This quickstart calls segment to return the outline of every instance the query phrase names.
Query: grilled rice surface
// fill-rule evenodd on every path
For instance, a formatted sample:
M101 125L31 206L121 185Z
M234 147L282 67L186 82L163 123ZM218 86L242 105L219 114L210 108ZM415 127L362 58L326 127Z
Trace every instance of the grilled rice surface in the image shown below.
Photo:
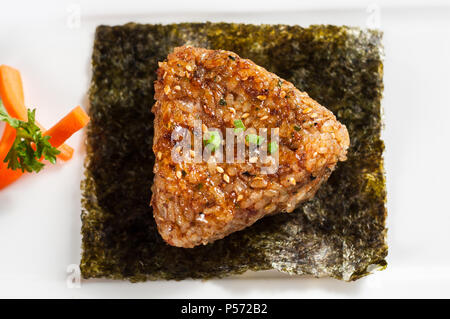
M249 226L264 216L284 212L291 212L301 203L313 197L320 186L328 178L338 162L346 159L349 137L346 127L337 121L333 113L287 82L249 60L241 58L233 52L221 50L212 50L183 46L174 49L165 62L159 63L158 78L155 84L154 126L155 130L153 150L156 155L154 170L155 175L151 204L160 235L170 245L188 248L212 242ZM271 156L266 160L251 158L247 149L244 163L229 163L216 161L211 158L198 163L193 160L173 161L172 152L176 143L171 137L174 130L185 128L194 134L195 121L201 121L204 135L212 128L218 128L225 138L225 128L234 128L236 120L240 120L248 128L268 128L268 141L273 128L279 136L277 171L266 175L262 169L274 165L275 156Z

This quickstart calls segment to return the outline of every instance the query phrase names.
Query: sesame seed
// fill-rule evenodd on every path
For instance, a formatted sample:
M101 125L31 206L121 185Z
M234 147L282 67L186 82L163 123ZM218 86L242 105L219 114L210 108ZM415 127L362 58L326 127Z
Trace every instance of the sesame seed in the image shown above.
M228 175L226 173L225 175L224 173L223 178L226 183L230 183L230 179Z
M229 109L231 113L236 114L236 110L234 108L230 107Z
M245 113L242 115L242 119L243 119L247 118L250 114L249 113Z
M316 113L314 113L310 115L313 119L314 118L318 116L318 114Z
M167 84L164 88L164 92L166 95L170 93L170 88Z
M280 97L283 98L286 96L286 92L284 91L283 90L280 94Z
M224 173L224 169L219 166L217 166L216 169L217 172L220 173Z
M179 85L177 85L174 87L176 91L177 89L178 91L182 89L181 88Z
M258 95L257 98L258 99L264 101L262 100L266 100L266 96L264 95Z
M186 69L189 71L192 71L193 70L191 66L190 65L186 65Z
M196 220L206 223L208 223L208 222L205 218L205 214L201 213L200 213L198 218Z
M182 176L182 175L181 171L177 170L179 171L176 171L176 175L178 179L179 177L179 180Z
M332 132L334 128L333 127L332 125L328 125L327 122L321 127L321 130L324 132Z
M309 107L303 110L303 112L304 114L309 113L312 109Z
M313 157L316 157L318 153L316 152L314 152L313 155Z
M160 152L158 152L157 155L158 160L161 160L162 156L162 153Z
M288 180L288 182L292 185L296 185L296 180L292 177L291 176Z
M239 194L237 198L238 203L240 201L245 197L241 194Z
M269 118L269 116L267 115L264 116L259 119L261 120L265 120Z

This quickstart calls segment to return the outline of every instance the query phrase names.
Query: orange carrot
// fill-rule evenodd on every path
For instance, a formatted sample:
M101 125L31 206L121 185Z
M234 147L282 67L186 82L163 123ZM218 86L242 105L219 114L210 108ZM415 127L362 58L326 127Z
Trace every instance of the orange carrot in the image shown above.
M68 145L67 144L63 144L58 147L57 147L60 152L61 153L57 155L58 158L64 161L68 161L73 157L74 149ZM36 122L36 125L40 127L42 132L44 132L46 131L44 127L38 122Z
M16 134L16 130L9 125L7 123L4 129L3 135L0 141L0 189L4 188L15 181L22 176L23 173L19 170L14 171L7 168L7 164L3 162L4 159L8 153L11 147L14 142Z
M24 96L21 76L19 71L11 67L4 65L0 65L0 97L6 110L11 117L24 121L28 120L27 110L24 103ZM51 137L49 141L52 146L58 148L61 153L57 156L63 160L68 160L72 158L73 154L73 149L64 143L70 136L83 127L89 122L89 118L82 108L78 106L74 109L53 127L43 134ZM14 182L24 174L21 170L11 170L7 168L7 164L2 161L6 156L15 140L16 133L15 129L6 124L3 135L0 139L0 189L1 189ZM38 122L36 124L44 131L44 129Z
M52 137L48 140L53 147L62 147L65 152L64 156L72 157L73 153L73 149L71 148L67 149L64 143L66 140L76 132L86 126L89 121L89 117L81 107L77 106L67 115L50 129L43 134ZM14 182L24 174L21 170L11 170L7 168L7 164L0 160L0 190ZM11 134L10 130L14 131L14 137L9 147L5 147L6 150L5 157L15 139L15 130L8 125L5 129L5 134Z
M0 65L0 95L6 110L11 117L16 118L23 121L27 121L27 110L24 103L24 97L21 76L19 71L11 67L4 65Z
M49 140L50 144L55 147L58 147L64 143L69 137L82 128L87 125L89 121L89 117L83 109L79 105L68 114L55 125L43 134L47 136L52 136Z
M66 144L62 144L58 149L61 153L57 155L59 159L64 160L62 161L67 161L71 159L73 157L74 149Z
M0 140L0 161L1 163L8 153L11 147L14 142L16 135L16 130L6 123L6 125L4 129L2 138Z
M7 65L0 65L0 96L7 111L10 116L23 121L27 121L27 110L25 106L23 88L21 76L19 71ZM59 150L61 153L57 156L62 160L66 161L71 159L73 154L73 149L67 145L63 145ZM44 131L45 131L41 125L38 123L36 124ZM0 159L4 157L0 157Z
M23 174L21 170L12 170L7 168L7 164L2 161L0 163L0 190L14 182L22 176Z

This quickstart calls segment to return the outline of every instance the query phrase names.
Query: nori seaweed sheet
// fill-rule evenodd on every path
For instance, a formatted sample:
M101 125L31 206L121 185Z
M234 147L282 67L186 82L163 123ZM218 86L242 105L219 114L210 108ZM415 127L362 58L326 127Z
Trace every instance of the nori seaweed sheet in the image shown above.
M307 274L318 277L327 276L345 280L355 280L367 274L373 266L380 269L386 266L386 195L383 159L384 144L380 137L382 126L381 111L383 59L381 32L341 26L319 25L303 28L299 26L214 23L188 23L165 25L146 25L130 23L122 26L99 26L96 31L92 63L93 75L90 93L90 123L87 133L87 153L83 190L81 271L84 278L100 277L138 281L163 279L210 278L242 273L246 271L275 269L292 274ZM287 80L330 109L349 130L351 143L347 161L340 163L326 184L321 187L316 196L293 213L266 217L244 230L208 245L189 249L172 247L164 243L157 231L150 206L154 158L152 150L154 85L158 60L162 62L173 48L184 44L233 51Z

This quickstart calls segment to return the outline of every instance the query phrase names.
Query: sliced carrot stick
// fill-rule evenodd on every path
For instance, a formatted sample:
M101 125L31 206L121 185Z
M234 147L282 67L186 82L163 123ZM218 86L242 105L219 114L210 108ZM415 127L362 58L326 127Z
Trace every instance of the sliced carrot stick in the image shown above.
M14 182L22 176L23 174L21 170L12 170L7 168L7 164L2 161L0 163L0 190Z
M66 140L76 132L86 126L89 121L89 117L81 107L77 106L67 115L50 129L43 134L52 137L48 140L53 147L62 147L66 152L64 156L73 156L73 148L67 149L64 143ZM24 174L22 171L18 170L14 171L7 168L7 164L0 160L0 190L14 182ZM7 125L4 130L9 130ZM14 131L14 135L16 130L9 128ZM6 152L5 157L9 149L9 147ZM10 133L5 131L5 133L10 134Z
M24 173L20 170L12 170L7 168L7 163L3 162L9 151L11 147L14 142L16 135L16 130L8 124L6 124L2 137L0 141L0 190L5 187L11 184L21 177Z
M69 160L73 157L74 149L68 145L66 144L62 144L61 146L57 147L60 152L61 153L57 155L58 158L64 161L68 161ZM41 131L46 132L46 131L42 125L40 123L36 122L36 123L41 129Z
M6 125L4 129L2 138L0 140L0 162L1 160L1 163L8 153L11 147L14 142L16 135L16 130L6 123Z
M16 130L7 124L4 129L3 135L0 141L0 189L4 188L15 181L22 176L23 173L19 170L14 171L7 168L7 164L3 162L4 159L8 153L11 147L14 142L16 134Z
M69 160L73 157L74 149L66 144L63 144L57 149L62 153L58 154L58 158L64 161L68 161Z
M27 121L27 110L24 103L24 95L21 77L19 71L11 67L4 65L0 65L0 97L9 115L23 121ZM44 135L51 136L50 143L62 152L57 156L63 160L69 160L73 155L73 149L64 143L70 136L83 127L89 122L89 118L82 108L78 106L74 109L53 127L44 133ZM10 170L3 161L14 141L16 133L14 129L6 125L3 135L0 140L0 190L9 185L25 174L19 170ZM41 124L36 124L44 130Z
M5 187L11 184L21 177L25 173L20 170L12 170L7 168L7 164L3 162L4 159L8 153L15 139L16 130L8 125L5 128L3 136L0 142L0 190ZM66 161L72 158L73 154L73 149L65 144L60 146L59 150L62 150L58 157Z
M43 134L51 137L49 140L50 144L55 147L58 147L64 143L69 137L82 128L87 125L89 121L89 117L83 109L79 105L68 114L50 129Z
M19 71L11 67L4 65L0 65L0 95L6 110L11 117L16 118L23 121L27 121L27 110L24 103L24 97L21 76Z
M6 124L3 134L2 138L0 140L0 162L4 159L8 153L15 139L16 133L15 129ZM58 154L58 158L64 161L70 160L73 156L74 151L72 147L68 146L66 143L57 148L62 153Z
M27 111L24 100L23 86L21 76L19 71L7 65L0 65L0 96L7 111L10 116L23 121L27 121ZM59 158L65 161L70 160L73 154L73 149L67 145L63 145L60 150ZM45 131L40 123L35 123L44 131Z

